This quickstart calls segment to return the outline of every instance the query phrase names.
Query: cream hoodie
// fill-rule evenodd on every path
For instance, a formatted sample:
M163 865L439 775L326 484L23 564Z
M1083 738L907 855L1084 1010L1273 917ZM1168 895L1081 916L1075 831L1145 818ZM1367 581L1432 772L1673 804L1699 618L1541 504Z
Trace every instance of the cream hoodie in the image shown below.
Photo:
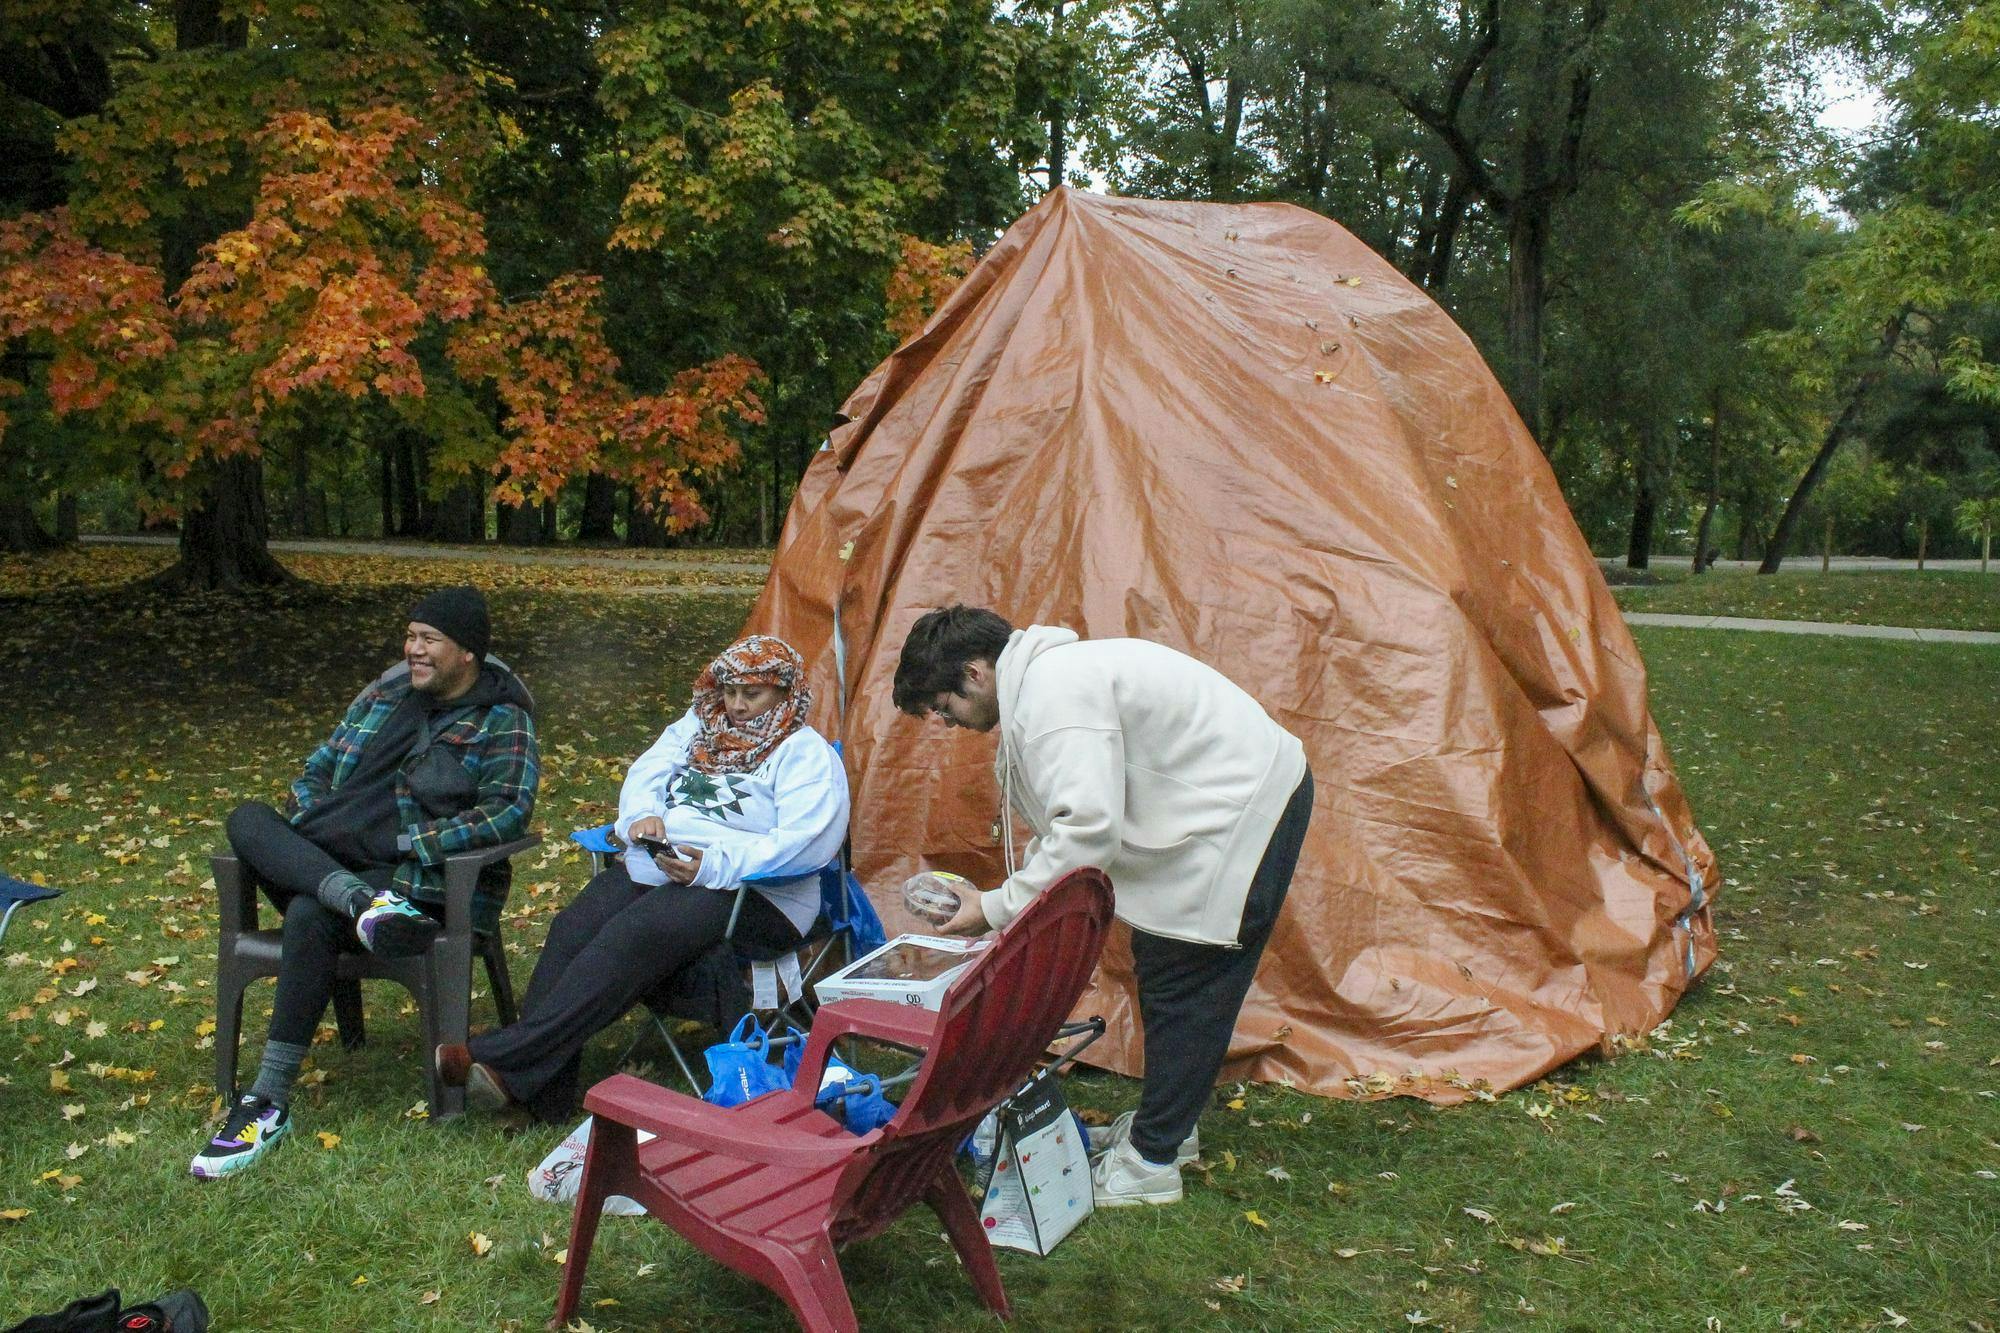
M1014 632L996 664L1000 742L995 764L1003 796L1035 833L1018 871L1007 839L1009 877L980 901L989 924L1001 927L1061 874L1083 865L1103 868L1113 884L1117 916L1152 935L1234 947L1250 881L1289 799L1307 769L1302 743L1272 720L1251 696L1212 668L1171 648L1134 638L1085 641L1061 627L1032 626Z

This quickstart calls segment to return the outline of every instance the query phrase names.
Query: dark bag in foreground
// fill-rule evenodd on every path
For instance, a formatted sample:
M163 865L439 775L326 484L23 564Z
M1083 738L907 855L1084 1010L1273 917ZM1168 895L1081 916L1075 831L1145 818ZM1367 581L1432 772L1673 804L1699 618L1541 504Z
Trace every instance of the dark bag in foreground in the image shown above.
M78 1299L58 1313L30 1317L4 1333L206 1333L210 1326L209 1312L199 1295L190 1289L177 1290L148 1303L121 1310L120 1292L115 1287L95 1296Z

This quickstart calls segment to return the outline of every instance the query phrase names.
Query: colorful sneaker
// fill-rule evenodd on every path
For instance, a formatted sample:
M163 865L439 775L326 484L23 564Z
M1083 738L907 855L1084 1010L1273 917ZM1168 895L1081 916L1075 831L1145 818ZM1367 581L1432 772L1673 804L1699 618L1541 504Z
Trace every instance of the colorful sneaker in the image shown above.
M1128 1111L1115 1118L1109 1125L1089 1127L1088 1154L1094 1157L1124 1142L1129 1141L1136 1111ZM1176 1151L1175 1164L1183 1166L1197 1159L1199 1155L1199 1127L1192 1129Z
M1183 1197L1181 1170L1177 1163L1156 1164L1145 1161L1127 1139L1109 1149L1092 1166L1093 1203L1099 1208L1152 1204L1178 1203Z
M355 920L356 935L365 947L380 956L394 958L418 956L426 952L442 929L438 922L401 895L391 890L383 890L376 893L369 907Z
M238 1100L218 1134L191 1161L191 1174L198 1179L215 1179L247 1169L264 1156L292 1128L288 1110L260 1096L246 1093Z

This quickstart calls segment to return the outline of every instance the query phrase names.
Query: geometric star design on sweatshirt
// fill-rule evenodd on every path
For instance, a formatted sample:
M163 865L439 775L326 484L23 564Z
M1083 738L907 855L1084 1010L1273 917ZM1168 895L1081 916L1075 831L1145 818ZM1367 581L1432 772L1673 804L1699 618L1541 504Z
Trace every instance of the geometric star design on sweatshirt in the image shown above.
M743 815L742 796L731 783L728 775L711 775L685 769L671 784L670 803L691 807L718 815L726 814Z

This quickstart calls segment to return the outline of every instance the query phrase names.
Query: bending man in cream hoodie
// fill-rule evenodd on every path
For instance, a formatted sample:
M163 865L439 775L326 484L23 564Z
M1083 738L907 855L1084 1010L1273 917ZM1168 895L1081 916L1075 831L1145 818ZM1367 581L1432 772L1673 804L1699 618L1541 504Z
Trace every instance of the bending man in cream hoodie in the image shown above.
M1034 831L1024 862L1016 866L1010 838L1006 841L1007 877L997 889L971 897L943 930L965 935L1003 926L1033 897L1070 869L1096 865L1112 880L1118 916L1131 926L1146 1057L1140 1107L1092 1135L1094 1192L1099 1206L1176 1202L1183 1196L1179 1165L1197 1155L1196 1124L1220 1070L1235 1022L1291 880L1311 812L1313 784L1300 742L1271 719L1254 699L1214 669L1164 646L1133 639L1085 641L1061 627L1016 628L991 610L955 605L919 617L902 647L893 693L900 711L979 731L1000 730L996 770L1004 800Z

